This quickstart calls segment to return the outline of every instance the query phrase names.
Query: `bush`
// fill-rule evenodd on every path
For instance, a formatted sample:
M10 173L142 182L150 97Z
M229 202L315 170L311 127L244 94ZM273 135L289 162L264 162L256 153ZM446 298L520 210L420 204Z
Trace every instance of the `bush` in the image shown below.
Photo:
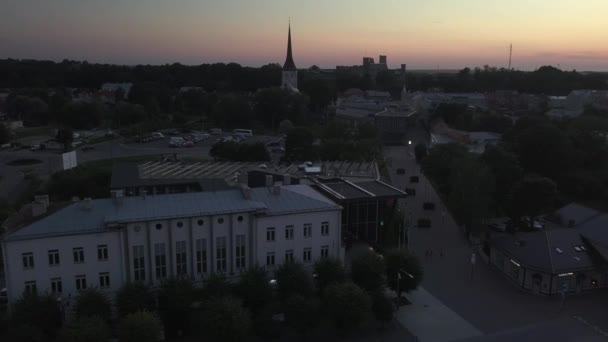
M423 269L417 257L400 250L393 250L386 254L384 259L386 266L386 274L389 287L397 293L398 297L400 297L402 291L407 292L414 290L420 285L423 279Z
M141 311L153 311L155 304L155 299L149 288L145 284L138 282L134 283L127 283L118 290L116 294L116 308L119 316L123 317L129 314Z
M161 286L160 292L158 296L159 306L159 310L165 329L166 334L171 337L178 336L180 332L184 332L187 330L190 317L190 307L194 299L194 290L192 282L188 280L176 280L172 279L164 282Z
M351 263L351 275L353 282L362 288L368 291L374 291L380 288L384 285L384 278L385 268L383 260L380 256L373 252L367 252L354 258Z
M86 317L77 319L71 322L63 331L61 341L72 342L107 342L110 337L110 331L106 322L102 319L98 317Z
M156 314L143 311L138 312L127 315L120 323L119 332L119 342L138 342L142 341L151 342L156 342L161 340L162 330L162 323Z
M78 318L95 317L99 317L106 321L110 320L112 309L110 300L103 293L96 289L92 288L81 291L80 293L76 298L74 306L74 313Z
M240 341L249 335L251 327L251 319L248 311L242 307L240 301L232 297L212 298L205 305L202 325L204 334L209 337L217 341Z
M376 320L381 322L384 327L384 324L389 322L393 319L395 311L395 306L394 304L384 291L380 290L381 291L375 291L372 295L372 311Z
M236 288L236 292L243 301L245 306L254 313L259 309L269 304L272 300L273 294L272 287L270 286L268 277L265 269L261 267L254 267L241 274L241 276Z
M207 297L218 297L227 296L231 294L232 290L232 285L226 278L225 274L221 273L211 273L207 279L205 285L205 293Z
M290 297L285 301L284 308L285 317L288 325L301 334L305 334L309 330L315 327L319 320L319 303L317 299L307 298L297 294Z
M372 304L370 298L364 290L352 283L330 284L324 291L323 295L325 307L325 311L328 313L336 328L344 331L349 328L354 329L362 327L367 321L370 316Z

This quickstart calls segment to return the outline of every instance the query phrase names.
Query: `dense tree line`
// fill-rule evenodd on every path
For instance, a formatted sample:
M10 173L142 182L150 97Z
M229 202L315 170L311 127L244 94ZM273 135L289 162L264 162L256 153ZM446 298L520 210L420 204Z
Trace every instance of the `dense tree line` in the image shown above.
M446 199L456 219L462 224L473 226L488 217L509 216L524 227L533 225L532 218L550 211L561 203L574 200L593 205L600 205L608 200L608 117L598 116L594 113L587 113L580 117L562 121L551 121L545 117L533 116L520 118L513 127L505 131L503 142L497 146L489 146L482 155L475 155L468 152L465 147L457 144L437 145L430 150L427 156L421 155L423 169ZM520 220L526 216L525 222Z

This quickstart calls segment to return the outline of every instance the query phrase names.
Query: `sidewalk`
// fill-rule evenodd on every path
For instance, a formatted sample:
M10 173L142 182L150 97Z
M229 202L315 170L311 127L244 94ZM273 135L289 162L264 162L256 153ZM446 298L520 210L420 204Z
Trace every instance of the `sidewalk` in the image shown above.
M418 289L405 295L411 304L400 308L396 314L396 318L405 328L418 337L419 341L426 342L438 342L469 338L482 335L482 332L461 317L420 286Z

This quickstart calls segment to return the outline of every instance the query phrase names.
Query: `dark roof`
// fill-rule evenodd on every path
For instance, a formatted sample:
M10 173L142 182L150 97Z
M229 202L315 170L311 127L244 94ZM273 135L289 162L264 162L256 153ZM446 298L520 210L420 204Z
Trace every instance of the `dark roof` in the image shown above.
M583 223L587 221L600 214L597 210L590 208L584 206L576 203L571 203L557 210L555 214L559 220L562 225L567 226L572 222L573 222L575 226Z
M296 71L297 69L294 62L292 54L292 50L291 35L290 25L289 24L288 37L288 43L286 60L283 67L283 70L288 71Z
M352 182L342 178L338 178L336 179L320 179L316 184L316 188L324 192L337 200L352 200L372 198L403 198L407 196L406 193L392 186L380 181Z
M604 260L608 262L608 214L603 214L592 219L576 227L576 229L581 235L597 252Z
M585 269L590 269L594 267L593 261L588 251L588 247L584 242L577 230L564 228L553 230L536 232L524 233L516 235L502 235L492 238L492 244L498 249L502 251L514 260L528 268L553 274L568 272Z

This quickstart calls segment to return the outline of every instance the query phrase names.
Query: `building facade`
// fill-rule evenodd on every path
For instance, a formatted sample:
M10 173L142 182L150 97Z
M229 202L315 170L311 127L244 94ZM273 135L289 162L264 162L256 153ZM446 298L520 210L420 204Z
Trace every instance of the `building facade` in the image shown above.
M152 196L123 197L76 202L51 213L44 214L31 223L10 229L1 241L9 302L13 302L25 293L33 292L42 293L47 292L68 300L81 290L93 287L112 293L127 282L143 282L155 287L167 278L187 278L201 284L211 273L220 272L232 279L253 265L265 266L270 273L285 261L298 261L310 266L321 257L343 257L341 237L341 207L304 185L252 189L246 188L215 192L184 193Z

